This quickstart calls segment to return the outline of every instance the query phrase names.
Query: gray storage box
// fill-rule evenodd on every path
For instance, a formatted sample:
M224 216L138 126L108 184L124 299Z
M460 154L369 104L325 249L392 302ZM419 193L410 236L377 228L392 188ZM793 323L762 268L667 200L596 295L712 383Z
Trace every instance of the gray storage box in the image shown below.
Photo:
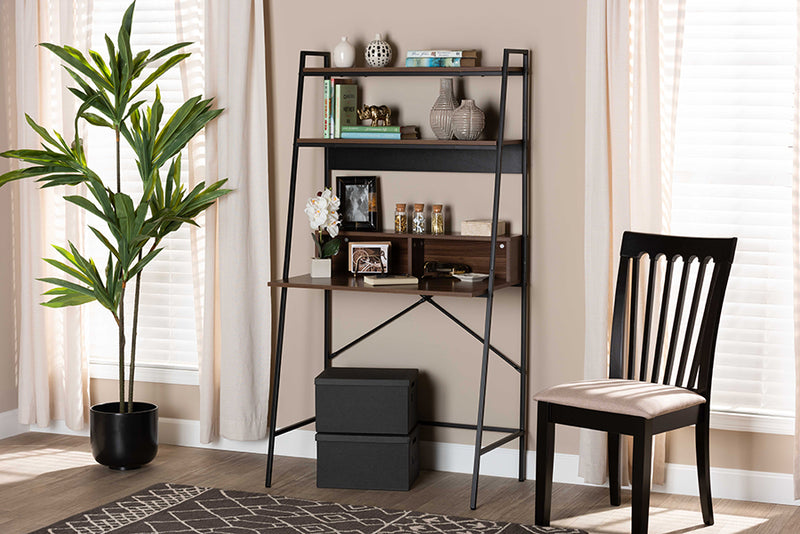
M419 473L418 432L416 428L410 434L402 436L316 433L317 451L317 487L325 488L369 489L382 490L409 490Z
M417 420L416 388L418 373L417 369L343 368L328 368L315 378L316 430L322 433L363 434L383 434L406 435L416 426Z

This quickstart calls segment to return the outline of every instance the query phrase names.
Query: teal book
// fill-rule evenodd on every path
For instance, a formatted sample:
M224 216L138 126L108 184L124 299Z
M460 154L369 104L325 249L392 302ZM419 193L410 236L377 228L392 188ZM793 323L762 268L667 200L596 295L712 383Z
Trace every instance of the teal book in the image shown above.
M379 133L412 133L416 132L417 128L416 126L379 126L357 125L353 126L347 125L342 125L341 132L343 133L348 132Z
M402 139L417 139L418 137L416 133L385 132L341 132L341 139L393 139L397 140Z
M407 67L459 67L476 66L476 58L446 57L407 57L405 65Z
M352 126L357 125L357 115L356 111L357 103L357 85L353 84L336 84L335 89L334 133L333 138L341 138L342 134L342 128L345 126Z

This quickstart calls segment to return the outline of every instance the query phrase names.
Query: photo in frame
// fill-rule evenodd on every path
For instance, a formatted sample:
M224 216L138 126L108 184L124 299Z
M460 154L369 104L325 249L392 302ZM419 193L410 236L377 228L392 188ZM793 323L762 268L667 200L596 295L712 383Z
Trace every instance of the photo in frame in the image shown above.
M341 229L345 231L379 231L378 224L379 218L378 205L377 176L341 176L336 178L337 186L337 195L340 200L340 211Z
M387 242L350 242L348 245L348 259L349 271L355 274L373 273L388 273L390 247L391 243Z

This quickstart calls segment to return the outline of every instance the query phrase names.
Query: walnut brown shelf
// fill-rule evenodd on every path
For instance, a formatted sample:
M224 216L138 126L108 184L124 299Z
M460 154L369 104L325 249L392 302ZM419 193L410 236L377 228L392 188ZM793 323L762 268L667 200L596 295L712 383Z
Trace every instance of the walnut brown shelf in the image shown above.
M308 76L333 77L338 76L356 76L360 77L381 76L390 76L394 77L405 76L453 76L457 77L466 76L503 76L503 68L499 66L486 66L482 67L383 67L379 68L363 67L340 68L336 67L303 67L303 75ZM526 73L524 67L507 67L508 76L521 76Z
M304 288L302 289L360 291L373 293L390 294L424 295L471 298L485 296L488 290L488 280L470 283L460 281L455 278L443 278L421 279L417 285L393 285L375 286L365 285L362 275L355 276L351 274L334 274L329 278L312 278L307 274L291 277L287 281L279 280L270 281L269 285L275 287ZM506 281L495 279L495 290L510 286Z

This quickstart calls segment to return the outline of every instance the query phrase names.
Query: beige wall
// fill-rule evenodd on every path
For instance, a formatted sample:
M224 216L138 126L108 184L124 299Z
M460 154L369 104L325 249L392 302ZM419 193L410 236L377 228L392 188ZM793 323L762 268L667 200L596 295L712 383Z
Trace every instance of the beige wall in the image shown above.
M12 232L13 226L11 204L11 186L0 188L0 413L17 408L16 369L14 342L14 329L13 250ZM14 76L10 75L15 69L16 53L13 32L1 31L0 36L0 79L0 151L7 150L16 144L16 119L10 111L16 108L16 97L14 87ZM0 27L7 28L13 24L14 14L14 2L0 2ZM11 169L9 161L0 157L0 174Z
M481 49L485 66L501 64L503 47L531 49L532 57L531 251L532 299L530 322L531 389L582 376L582 335L561 335L564 331L583 332L582 269L582 245L585 6L583 1L422 2L408 1L370 17L376 5L354 0L339 2L270 2L272 76L271 139L275 150L272 161L273 253L275 273L280 273L291 158L291 143L299 50L329 50L346 34L363 55L363 46L379 31L393 46L397 65L402 65L407 48L465 47ZM336 360L338 365L416 366L426 373L421 395L423 416L458 422L475 422L482 346L430 306L426 306L406 316ZM279 424L313 413L313 393L309 381L322 366L322 294L292 289L288 303L283 383L299 385L283 390ZM451 227L457 228L461 219L490 217L493 176L432 173L379 173L384 228L390 226L391 209L395 202L445 202ZM423 137L432 137L427 115L438 94L438 78L361 78L361 103L387 104L397 111L400 123L419 125ZM414 301L411 297L334 294L334 346L340 346ZM322 151L306 149L301 151L291 274L307 273L312 247L300 204L322 187ZM513 426L517 418L518 375L497 359L490 364L487 423ZM508 289L496 295L492 342L516 360L519 353L519 289ZM468 78L457 84L457 96L474 98L478 106L497 116L499 79ZM306 91L302 136L320 137L321 81L310 78ZM505 176L500 216L511 221L512 233L521 232L520 176ZM438 300L476 330L482 331L485 300L465 301L443 298ZM509 130L515 138L521 133L519 79L510 83ZM473 434L439 430L437 438L466 443L474 441ZM308 17L309 9L317 10L317 16Z
M11 187L0 189L0 413L17 408L17 391L16 382L17 370L14 346L14 315L13 311L14 301L12 250ZM5 172L8 164L0 163L0 172Z

